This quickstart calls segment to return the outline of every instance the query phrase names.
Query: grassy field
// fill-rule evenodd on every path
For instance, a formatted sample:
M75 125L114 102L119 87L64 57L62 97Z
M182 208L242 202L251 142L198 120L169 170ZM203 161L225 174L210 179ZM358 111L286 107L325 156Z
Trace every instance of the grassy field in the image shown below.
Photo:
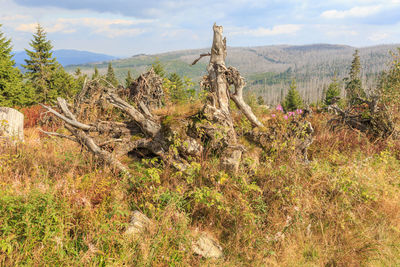
M194 163L184 172L178 172L154 159L137 161L127 158L123 159L134 175L132 179L117 175L72 141L42 136L35 124L25 130L25 143L17 146L0 145L0 266L400 266L400 144L394 141L372 142L360 133L346 129L330 132L326 126L329 115L315 113L311 119L315 130L315 139L309 150L310 164L299 162L286 144L278 142L275 153L264 154L256 147L243 141L247 148L240 171L237 176L231 176L219 169L217 155L205 154L200 162ZM225 256L220 259L205 259L193 254L191 248L191 234L194 229L207 231L220 241ZM134 210L140 210L155 222L151 228L136 239L129 238L123 234ZM272 120L270 111L258 109L257 114L266 124ZM254 155L261 155L262 160L257 163ZM238 128L241 122L237 115Z

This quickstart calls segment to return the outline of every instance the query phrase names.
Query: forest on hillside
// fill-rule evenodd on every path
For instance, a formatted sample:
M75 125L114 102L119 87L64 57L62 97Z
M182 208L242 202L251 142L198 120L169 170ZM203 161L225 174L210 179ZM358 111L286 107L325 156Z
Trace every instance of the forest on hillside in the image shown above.
M246 55L242 58L229 48L221 26L214 24L211 48L176 64L203 74L198 80L169 69L170 65L161 59L148 61L144 56L135 57L142 65L136 69L123 60L100 65L73 66L73 73L63 68L52 55L53 48L44 28L38 24L31 41L24 73L14 66L11 40L0 31L0 106L16 109L24 114L24 143L7 134L8 120L0 120L0 266L344 266L400 266L400 138L399 129L400 109L400 49L388 55L390 63L374 53L340 46L319 45L307 47L274 47L275 52L261 48L247 49L247 53L274 63L275 69L267 69L268 63L252 74L234 65L236 57L245 67ZM261 92L268 86L285 85L268 97ZM126 63L126 74L119 76L114 66ZM323 57L336 59L340 68L323 62ZM333 56L340 50L344 58L321 56L320 49ZM320 79L305 91L311 76ZM249 88L249 77L253 77L257 91Z
M299 92L307 103L315 103L322 100L323 91L328 87L335 75L340 80L346 79L350 66L353 53L357 48L341 45L330 45L319 44L315 45L293 46L269 46L245 48L235 47L228 47L227 63L238 68L243 74L247 83L245 90L263 98L270 105L275 105L282 101L288 90L292 79L296 80ZM207 52L206 48L196 50L187 50L154 55L137 55L126 59L116 60L112 62L118 80L123 81L129 70L133 76L137 76L143 72L155 62L159 61L168 73L176 73L182 77L190 78L197 84L206 72L207 60L202 60L193 66L190 65L198 55ZM391 58L390 51L396 51L396 45L383 45L379 46L359 48L362 68L361 75L366 89L374 88L380 73L388 68ZM103 74L107 73L108 63L87 64L67 67L67 69L72 74L78 66L85 73L91 75L95 67ZM344 92L344 83L341 83L343 94Z

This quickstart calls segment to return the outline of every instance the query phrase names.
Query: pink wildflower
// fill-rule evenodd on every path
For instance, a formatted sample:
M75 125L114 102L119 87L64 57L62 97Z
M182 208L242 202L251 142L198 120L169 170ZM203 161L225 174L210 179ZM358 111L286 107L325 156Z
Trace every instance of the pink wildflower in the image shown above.
M284 115L284 119L288 120L286 119L288 119L288 116L286 115Z
M277 111L283 111L283 108L279 103L276 108Z
M276 117L276 114L272 114L271 117Z
M302 114L303 113L302 109L297 109L296 112L298 114Z

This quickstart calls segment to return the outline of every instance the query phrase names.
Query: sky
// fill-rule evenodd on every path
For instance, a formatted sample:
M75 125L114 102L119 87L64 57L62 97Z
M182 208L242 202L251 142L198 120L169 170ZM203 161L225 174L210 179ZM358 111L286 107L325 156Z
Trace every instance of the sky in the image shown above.
M0 0L0 29L11 40L16 51L28 48L38 22L43 26L55 49L73 49L90 51L122 57L126 57L142 53L151 54L177 50L211 47L212 37L212 26L214 22L223 26L228 46L240 46L244 47L255 46L285 44L297 45L319 43L344 44L360 47L381 44L400 43L400 0L287 0L283 1L277 0L234 0L228 1L216 0L63 0Z

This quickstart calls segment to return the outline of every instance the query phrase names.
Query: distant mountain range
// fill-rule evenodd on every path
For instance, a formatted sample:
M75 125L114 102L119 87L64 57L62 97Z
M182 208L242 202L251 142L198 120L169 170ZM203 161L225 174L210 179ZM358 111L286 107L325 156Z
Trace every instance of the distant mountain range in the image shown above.
M62 49L64 50L54 50L53 55L61 65L65 67L69 65L83 64L95 62L100 62L113 60L117 59L116 57L104 54L90 52L86 51L72 50ZM27 59L28 57L25 51L17 51L14 55L14 59L18 67L25 63L24 59Z
M295 80L298 88L305 101L309 103L317 101L322 97L323 91L329 84L335 75L340 81L347 76L355 50L358 49L361 60L364 86L367 90L375 86L379 73L386 69L391 58L389 51L396 51L400 44L384 45L357 48L345 45L325 44L313 44L309 45L282 45L251 47L228 47L227 66L235 66L245 78L247 83L245 90L264 97L267 104L275 104L281 101L288 91L290 83ZM123 82L129 69L133 75L138 75L147 69L156 61L160 61L168 73L175 72L182 76L187 76L197 83L205 73L208 62L206 57L193 66L190 64L202 53L209 52L209 48L204 49L184 50L152 55L146 55L142 54L123 59L113 60L113 65L118 79ZM103 75L107 70L107 62L70 65L66 69L72 73L79 66L84 73L91 74L96 66Z
M244 90L262 96L268 104L275 104L281 101L288 91L290 83L295 80L298 88L305 101L309 103L317 101L322 97L323 91L329 84L335 75L340 81L347 76L355 50L358 49L361 60L364 86L367 90L375 86L379 73L387 68L391 58L389 51L396 51L400 44L374 46L358 48L345 45L325 44L313 44L309 45L282 45L251 47L228 47L227 66L235 66L246 79L247 85ZM129 69L133 75L138 75L147 69L156 61L160 61L164 67L167 73L175 72L182 76L187 76L197 83L206 72L207 58L201 60L193 67L191 63L202 53L209 52L209 48L204 49L184 50L152 55L139 54L128 58L113 60L112 63L118 79L123 82ZM69 65L66 69L72 73L78 66L85 73L90 75L96 66L100 73L106 73L108 62Z

